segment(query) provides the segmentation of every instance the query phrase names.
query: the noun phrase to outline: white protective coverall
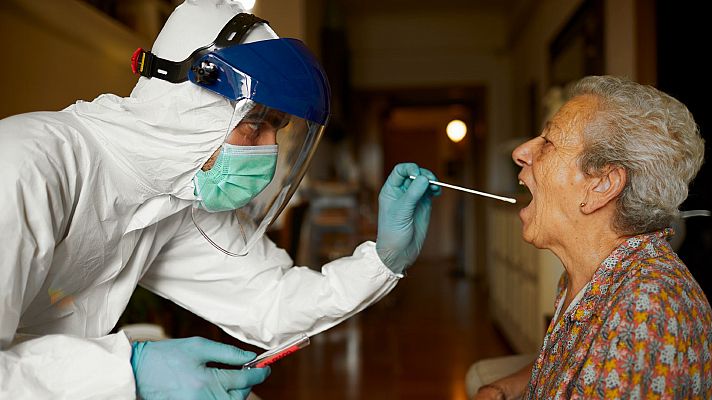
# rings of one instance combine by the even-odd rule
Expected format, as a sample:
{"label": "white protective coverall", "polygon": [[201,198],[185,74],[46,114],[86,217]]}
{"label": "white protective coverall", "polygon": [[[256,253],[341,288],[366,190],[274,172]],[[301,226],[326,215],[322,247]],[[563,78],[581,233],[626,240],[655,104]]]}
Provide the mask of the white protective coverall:
{"label": "white protective coverall", "polygon": [[[190,211],[195,199],[192,178],[209,156],[222,144],[233,108],[227,100],[190,82],[178,84],[142,77],[128,99],[105,93],[89,103],[81,101],[59,112],[38,112],[15,116],[0,121],[0,167],[4,183],[0,190],[0,399],[39,398],[66,399],[135,398],[134,379],[130,363],[131,345],[124,333],[106,335],[113,329],[138,284],[208,320],[240,340],[267,348],[301,331],[313,335],[339,323],[386,295],[396,284],[400,276],[393,273],[380,261],[373,242],[362,243],[351,256],[328,263],[318,272],[305,267],[295,267],[288,254],[265,237],[244,257],[228,257],[206,242],[191,221]],[[178,61],[187,57],[193,50],[211,42],[225,23],[240,10],[207,2],[187,2],[176,9],[151,49],[159,57]],[[195,212],[199,224],[216,242],[231,245],[241,240],[234,213],[211,213]],[[261,25],[248,34],[247,41],[276,36],[269,27]]]}

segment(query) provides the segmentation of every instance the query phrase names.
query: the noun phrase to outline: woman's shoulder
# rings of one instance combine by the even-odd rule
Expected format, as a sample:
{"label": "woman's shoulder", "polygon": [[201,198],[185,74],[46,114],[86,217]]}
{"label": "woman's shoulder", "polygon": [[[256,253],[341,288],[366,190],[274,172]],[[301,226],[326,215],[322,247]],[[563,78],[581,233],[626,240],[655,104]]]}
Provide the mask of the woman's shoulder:
{"label": "woman's shoulder", "polygon": [[701,292],[701,289],[685,265],[674,252],[670,252],[659,254],[655,257],[643,258],[633,261],[620,281],[622,289],[626,292],[636,292],[636,290],[640,290],[651,293],[662,293],[683,295],[686,293],[697,292]]}
{"label": "woman's shoulder", "polygon": [[613,290],[625,295],[634,295],[639,292],[652,293],[666,293],[670,294],[695,291],[702,291],[683,262],[672,249],[667,240],[673,233],[671,229],[666,229],[658,232],[654,232],[637,236],[629,239],[626,244],[629,256],[620,260],[620,266],[616,274]]}

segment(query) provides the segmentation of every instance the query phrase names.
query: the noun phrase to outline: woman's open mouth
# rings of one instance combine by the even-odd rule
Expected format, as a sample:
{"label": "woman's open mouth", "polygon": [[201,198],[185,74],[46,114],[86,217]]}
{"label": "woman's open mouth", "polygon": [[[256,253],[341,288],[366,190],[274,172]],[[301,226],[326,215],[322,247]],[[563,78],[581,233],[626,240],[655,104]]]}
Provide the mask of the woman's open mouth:
{"label": "woman's open mouth", "polygon": [[519,185],[524,186],[529,192],[532,196],[531,200],[526,206],[521,209],[519,214],[521,218],[524,211],[530,207],[533,201],[533,195],[532,191],[523,179],[520,177],[518,181]]}

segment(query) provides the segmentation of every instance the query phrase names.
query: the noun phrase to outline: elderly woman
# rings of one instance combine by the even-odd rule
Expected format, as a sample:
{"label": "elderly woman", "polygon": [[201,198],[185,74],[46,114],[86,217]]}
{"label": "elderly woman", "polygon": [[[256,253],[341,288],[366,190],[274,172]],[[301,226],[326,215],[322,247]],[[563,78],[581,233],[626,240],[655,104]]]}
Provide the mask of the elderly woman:
{"label": "elderly woman", "polygon": [[517,373],[480,388],[476,398],[566,399],[571,398],[675,398],[712,399],[712,310],[700,287],[666,241],[673,233],[668,227],[688,193],[688,186],[703,162],[703,141],[691,114],[679,101],[653,88],[618,78],[607,77],[585,77],[574,86],[571,97],[546,125],[541,135],[519,146],[511,156],[521,168],[519,179],[532,193],[532,202],[520,211],[524,239],[537,247],[551,250],[563,263],[565,271],[560,281],[555,315],[548,329],[539,355],[535,362]]}

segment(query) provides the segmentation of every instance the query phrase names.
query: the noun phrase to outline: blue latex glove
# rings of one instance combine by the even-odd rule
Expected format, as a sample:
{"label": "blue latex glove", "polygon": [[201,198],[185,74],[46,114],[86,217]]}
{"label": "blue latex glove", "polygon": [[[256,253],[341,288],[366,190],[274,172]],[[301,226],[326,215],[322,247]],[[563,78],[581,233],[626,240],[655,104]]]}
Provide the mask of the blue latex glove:
{"label": "blue latex glove", "polygon": [[207,361],[239,366],[255,358],[256,354],[225,344],[198,337],[183,339],[173,339],[154,342],[133,342],[132,347],[131,365],[133,369],[138,393],[143,400],[164,399],[220,399],[243,400],[247,398],[252,386],[263,382],[271,372],[269,367],[243,370],[220,369],[206,366]]}
{"label": "blue latex glove", "polygon": [[[405,163],[396,165],[380,192],[379,201],[378,233],[376,244],[376,251],[383,263],[395,273],[401,273],[415,261],[421,250],[426,236],[430,218],[432,197],[440,195],[441,191],[439,186],[429,184],[427,180],[437,180],[434,174],[427,169],[419,168],[415,163]],[[415,181],[410,179],[411,175],[416,177]]]}

